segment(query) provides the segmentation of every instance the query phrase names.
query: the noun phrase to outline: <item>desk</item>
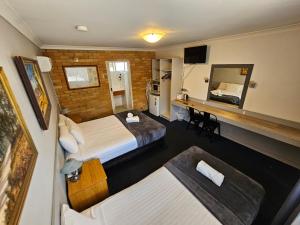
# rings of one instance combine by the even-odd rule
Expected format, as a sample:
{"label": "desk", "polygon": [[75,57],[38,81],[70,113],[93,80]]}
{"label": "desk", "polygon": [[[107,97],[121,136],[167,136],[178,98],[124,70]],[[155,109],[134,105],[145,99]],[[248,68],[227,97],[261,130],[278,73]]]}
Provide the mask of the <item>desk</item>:
{"label": "desk", "polygon": [[196,109],[202,111],[213,114],[217,116],[219,120],[250,131],[281,141],[295,146],[300,147],[300,130],[295,128],[284,125],[278,123],[272,122],[254,117],[255,116],[245,115],[240,113],[234,112],[229,111],[205,104],[195,101],[191,100],[185,101],[180,100],[176,100],[171,103],[177,106],[186,108],[187,107],[191,107]]}

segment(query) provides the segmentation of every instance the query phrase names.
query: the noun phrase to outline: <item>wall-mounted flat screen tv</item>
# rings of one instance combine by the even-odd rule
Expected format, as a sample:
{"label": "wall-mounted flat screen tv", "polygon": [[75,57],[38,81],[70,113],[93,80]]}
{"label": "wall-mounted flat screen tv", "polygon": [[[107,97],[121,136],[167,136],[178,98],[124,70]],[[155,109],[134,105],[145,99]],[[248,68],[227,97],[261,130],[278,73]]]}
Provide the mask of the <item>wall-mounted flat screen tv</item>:
{"label": "wall-mounted flat screen tv", "polygon": [[204,46],[200,46],[187,48],[184,49],[184,63],[187,64],[191,64],[206,63],[207,45],[202,45]]}

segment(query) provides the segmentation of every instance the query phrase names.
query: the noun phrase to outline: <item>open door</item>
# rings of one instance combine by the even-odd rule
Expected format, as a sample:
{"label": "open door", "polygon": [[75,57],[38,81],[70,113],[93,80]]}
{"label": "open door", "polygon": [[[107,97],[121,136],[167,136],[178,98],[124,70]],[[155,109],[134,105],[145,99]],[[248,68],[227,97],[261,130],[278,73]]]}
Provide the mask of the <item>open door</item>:
{"label": "open door", "polygon": [[131,81],[130,65],[128,61],[107,61],[106,64],[108,76],[109,85],[113,112],[116,113],[128,110],[133,108],[132,92]]}

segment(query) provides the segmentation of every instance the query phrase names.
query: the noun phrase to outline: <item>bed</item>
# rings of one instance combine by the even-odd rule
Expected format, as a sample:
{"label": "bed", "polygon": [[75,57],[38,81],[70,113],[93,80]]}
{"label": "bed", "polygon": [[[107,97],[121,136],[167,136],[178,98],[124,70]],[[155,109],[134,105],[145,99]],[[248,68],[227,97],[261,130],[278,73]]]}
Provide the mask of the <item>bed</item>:
{"label": "bed", "polygon": [[219,95],[211,93],[210,94],[210,99],[213,100],[222,102],[231,104],[238,105],[240,104],[240,97],[228,94],[227,95],[225,94]]}
{"label": "bed", "polygon": [[[131,111],[124,112],[109,116],[103,118],[85,122],[78,124],[84,136],[85,141],[84,144],[80,144],[78,152],[74,153],[67,153],[67,158],[74,158],[78,160],[85,161],[94,158],[99,158],[102,164],[127,153],[157,141],[161,139],[165,136],[166,130],[165,126],[142,113],[131,109]],[[138,115],[140,119],[140,123],[127,123],[126,118],[128,112]]]}
{"label": "bed", "polygon": [[243,85],[239,84],[229,83],[221,82],[217,88],[209,92],[209,99],[213,100],[227,103],[237,105],[241,104],[240,103],[243,89]]}
{"label": "bed", "polygon": [[[201,149],[197,147],[193,146],[169,161],[165,165],[134,185],[116,194],[88,209],[82,212],[86,219],[85,224],[96,225],[147,225],[154,224],[183,225],[217,225],[221,224],[230,225],[248,225],[252,223],[257,214],[264,195],[264,190],[262,186],[253,180],[232,167]],[[225,178],[222,185],[218,187],[195,169],[197,164],[200,160],[204,160],[210,165],[225,175]]]}

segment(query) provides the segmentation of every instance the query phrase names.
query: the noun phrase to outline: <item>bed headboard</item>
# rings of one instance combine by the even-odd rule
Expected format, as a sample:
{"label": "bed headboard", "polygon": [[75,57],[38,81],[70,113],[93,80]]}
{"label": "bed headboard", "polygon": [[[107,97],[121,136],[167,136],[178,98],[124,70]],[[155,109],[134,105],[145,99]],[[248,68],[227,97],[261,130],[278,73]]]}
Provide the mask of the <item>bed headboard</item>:
{"label": "bed headboard", "polygon": [[60,170],[63,166],[65,159],[63,150],[59,143],[57,143],[55,160],[54,175],[53,193],[52,212],[52,225],[60,225],[60,212],[61,206],[63,203],[67,203],[66,184],[64,176],[60,172]]}

